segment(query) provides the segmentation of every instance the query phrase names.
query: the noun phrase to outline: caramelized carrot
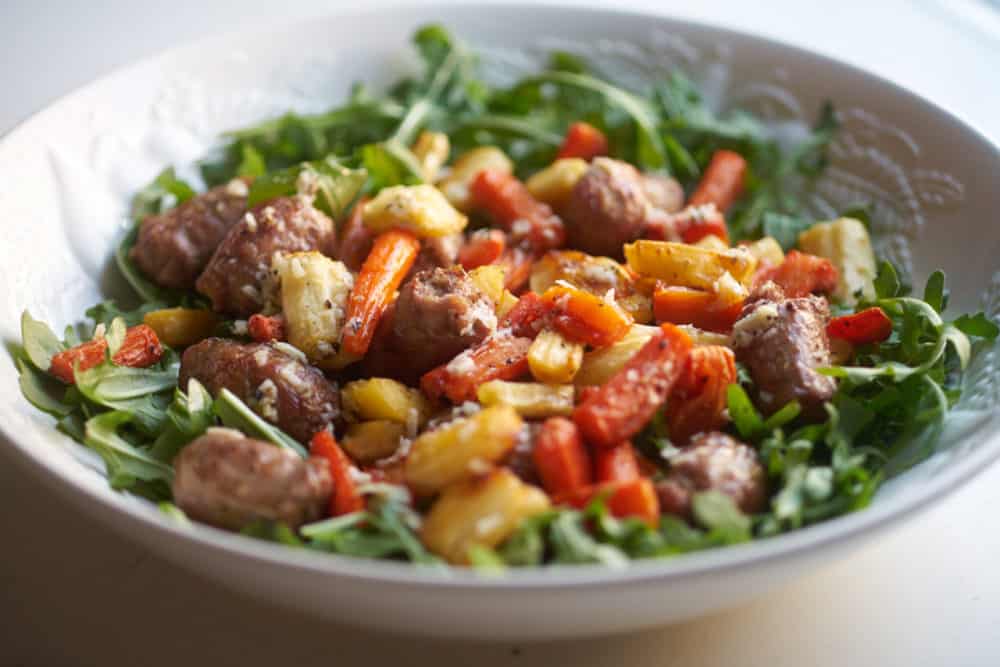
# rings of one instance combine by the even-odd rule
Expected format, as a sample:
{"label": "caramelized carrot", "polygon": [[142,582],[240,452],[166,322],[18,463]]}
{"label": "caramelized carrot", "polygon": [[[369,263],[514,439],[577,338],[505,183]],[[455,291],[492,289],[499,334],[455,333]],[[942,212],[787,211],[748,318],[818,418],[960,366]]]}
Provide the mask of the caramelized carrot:
{"label": "caramelized carrot", "polygon": [[716,150],[701,180],[688,202],[688,206],[697,206],[712,203],[723,213],[727,210],[742,193],[747,167],[745,159],[737,153],[727,150]]}
{"label": "caramelized carrot", "polygon": [[857,345],[869,344],[884,341],[892,334],[893,323],[880,307],[872,307],[850,315],[833,318],[827,326],[827,334],[831,337],[847,341],[852,344]]}
{"label": "caramelized carrot", "polygon": [[728,332],[739,317],[743,303],[737,302],[728,306],[720,306],[715,295],[705,291],[684,287],[670,286],[656,288],[653,297],[653,306],[654,316],[658,322],[669,322],[675,324],[689,324],[705,330],[720,332]]}
{"label": "caramelized carrot", "polygon": [[533,338],[548,324],[552,309],[551,304],[542,300],[535,292],[527,292],[520,297],[518,301],[500,322],[498,327],[500,330],[509,329],[514,336]]}
{"label": "caramelized carrot", "polygon": [[285,322],[284,318],[280,315],[272,316],[267,316],[259,314],[253,314],[248,321],[248,331],[251,338],[257,342],[282,341],[286,339]]}
{"label": "caramelized carrot", "polygon": [[347,314],[342,343],[343,349],[348,353],[362,358],[367,352],[379,321],[399,285],[410,270],[420,249],[419,241],[408,231],[395,229],[381,233],[375,240],[371,251],[362,266],[348,300]]}
{"label": "caramelized carrot", "polygon": [[788,298],[803,297],[815,292],[826,293],[832,292],[838,284],[839,272],[831,262],[824,258],[792,250],[785,257],[784,261],[778,266],[765,268],[757,273],[754,280],[757,285],[771,280],[780,286]]}
{"label": "caramelized carrot", "polygon": [[590,457],[575,424],[566,418],[552,417],[544,422],[536,439],[532,457],[536,469],[547,492],[554,495],[569,493],[591,484],[592,478]]}
{"label": "caramelized carrot", "polygon": [[663,324],[660,329],[620,370],[575,408],[573,418],[587,441],[598,447],[611,447],[636,435],[649,421],[666,399],[683,370],[692,345],[691,339],[684,331],[670,324]]}
{"label": "caramelized carrot", "polygon": [[492,380],[514,380],[528,372],[527,353],[533,339],[506,335],[496,335],[486,339],[476,347],[463,352],[447,364],[435,368],[422,376],[420,385],[425,394],[435,399],[445,396],[455,404],[468,400],[476,400],[476,391],[480,384]]}
{"label": "caramelized carrot", "polygon": [[327,429],[316,433],[310,441],[310,452],[311,456],[322,458],[328,462],[334,487],[334,491],[330,499],[330,516],[336,516],[346,514],[364,509],[364,501],[357,489],[350,471],[351,465],[350,459],[337,443],[333,435]]}
{"label": "caramelized carrot", "polygon": [[[121,346],[112,358],[112,362],[117,365],[140,368],[149,366],[159,361],[163,353],[162,346],[154,330],[147,325],[141,324],[129,328]],[[91,369],[104,361],[108,347],[107,339],[99,338],[60,352],[53,356],[49,370],[52,375],[68,384],[74,384],[74,365],[82,371]]]}
{"label": "caramelized carrot", "polygon": [[597,482],[627,482],[636,480],[641,477],[638,459],[631,443],[627,441],[610,448],[604,449],[598,449],[595,453],[595,468],[594,477]]}
{"label": "caramelized carrot", "polygon": [[529,282],[533,264],[534,257],[530,252],[518,247],[507,247],[501,254],[498,264],[504,267],[506,273],[505,278],[505,288],[518,295]]}
{"label": "caramelized carrot", "polygon": [[542,301],[551,305],[553,316],[552,324],[558,331],[571,340],[591,345],[595,347],[605,347],[619,340],[626,334],[633,323],[632,317],[618,306],[614,300],[608,301],[589,292],[572,287],[557,285],[548,289],[541,297]]}
{"label": "caramelized carrot", "polygon": [[522,182],[509,173],[498,170],[485,170],[478,173],[471,184],[470,191],[475,206],[488,212],[499,226],[511,233],[515,242],[525,240],[536,254],[562,246],[565,242],[566,235],[563,223],[547,204],[540,202],[533,197]]}
{"label": "caramelized carrot", "polygon": [[665,414],[671,440],[678,445],[685,443],[693,434],[720,429],[727,422],[724,413],[727,406],[727,387],[736,382],[735,359],[732,350],[726,347],[713,345],[692,348],[684,371],[668,397]]}
{"label": "caramelized carrot", "polygon": [[597,128],[585,122],[574,122],[568,129],[566,135],[557,155],[557,159],[570,158],[581,158],[585,160],[590,160],[595,157],[608,154],[608,142],[606,136]]}
{"label": "caramelized carrot", "polygon": [[498,261],[506,248],[506,235],[500,230],[493,229],[478,231],[471,235],[459,251],[459,262],[466,270],[471,270],[480,266],[488,265]]}
{"label": "caramelized carrot", "polygon": [[655,488],[651,480],[647,478],[641,478],[624,482],[613,482],[582,488],[571,493],[558,496],[553,499],[558,504],[564,504],[583,509],[598,495],[602,496],[611,514],[616,517],[637,517],[652,527],[656,527],[659,522],[660,507]]}

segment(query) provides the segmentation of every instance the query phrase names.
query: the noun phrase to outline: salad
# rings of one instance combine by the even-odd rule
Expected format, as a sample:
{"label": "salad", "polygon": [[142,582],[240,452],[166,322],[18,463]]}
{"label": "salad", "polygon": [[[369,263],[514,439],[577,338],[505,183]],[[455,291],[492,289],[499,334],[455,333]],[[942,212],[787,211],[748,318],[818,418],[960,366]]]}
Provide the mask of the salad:
{"label": "salad", "polygon": [[344,105],[311,117],[291,114],[227,134],[222,147],[199,163],[201,183],[187,183],[169,167],[133,199],[133,223],[115,253],[119,271],[137,295],[136,303],[99,302],[60,336],[25,311],[16,359],[24,398],[102,458],[112,488],[154,500],[177,523],[196,521],[301,548],[352,556],[498,568],[563,563],[619,564],[770,537],[863,508],[884,479],[927,457],[955,400],[974,345],[997,338],[998,327],[981,313],[944,317],[949,296],[940,270],[913,296],[906,277],[872,250],[870,210],[862,201],[831,221],[812,218],[802,202],[826,166],[826,148],[837,132],[837,113],[827,103],[810,133],[797,143],[779,142],[760,119],[743,110],[716,111],[681,72],[671,72],[646,90],[628,90],[600,77],[580,56],[552,52],[548,67],[507,87],[492,86],[478,76],[477,56],[439,26],[427,26],[414,35],[424,71],[378,94],[357,83]]}

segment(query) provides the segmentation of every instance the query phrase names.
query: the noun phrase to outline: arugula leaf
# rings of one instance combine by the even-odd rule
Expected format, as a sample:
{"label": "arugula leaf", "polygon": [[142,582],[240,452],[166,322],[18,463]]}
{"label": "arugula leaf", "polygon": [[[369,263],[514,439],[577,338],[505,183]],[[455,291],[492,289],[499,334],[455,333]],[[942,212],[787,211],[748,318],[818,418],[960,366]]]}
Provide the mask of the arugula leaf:
{"label": "arugula leaf", "polygon": [[797,246],[799,234],[811,228],[815,223],[810,220],[800,217],[771,212],[765,212],[762,221],[763,235],[774,237],[786,252]]}
{"label": "arugula leaf", "polygon": [[15,362],[17,366],[19,375],[18,379],[19,387],[25,399],[37,409],[58,418],[62,418],[73,412],[74,407],[64,401],[65,387],[55,380],[49,377],[20,357],[16,357]]}
{"label": "arugula leaf", "polygon": [[213,410],[225,426],[239,430],[251,437],[257,438],[271,442],[280,447],[290,449],[304,458],[308,458],[308,452],[304,446],[275,426],[265,421],[255,413],[233,393],[224,387],[213,404]]}
{"label": "arugula leaf", "polygon": [[158,508],[168,519],[181,526],[189,528],[192,524],[186,513],[173,503],[166,501],[158,502]]}
{"label": "arugula leaf", "polygon": [[696,522],[716,535],[725,536],[726,542],[733,543],[750,540],[750,519],[742,513],[730,497],[718,491],[704,491],[692,495],[692,513]]}
{"label": "arugula leaf", "polygon": [[205,433],[208,428],[215,424],[216,417],[213,408],[213,401],[211,396],[201,383],[192,378],[188,382],[186,394],[179,388],[175,388],[173,401],[166,410],[166,424],[154,442],[150,450],[150,456],[164,462],[171,462],[183,447]]}
{"label": "arugula leaf", "polygon": [[623,110],[634,121],[637,145],[635,162],[641,169],[656,170],[666,168],[666,154],[657,127],[657,116],[647,101],[611,84],[588,75],[562,71],[552,71],[525,79],[518,85],[527,85],[548,83],[582,89],[599,94],[612,105]]}
{"label": "arugula leaf", "polygon": [[167,355],[160,363],[150,368],[134,368],[115,365],[108,360],[88,370],[75,369],[75,389],[83,396],[96,405],[127,413],[138,428],[148,435],[155,435],[163,425],[166,416],[164,411],[169,400],[165,393],[176,386],[179,363],[174,355]]}
{"label": "arugula leaf", "polygon": [[978,337],[991,342],[997,339],[1000,334],[1000,327],[982,312],[978,312],[973,315],[963,315],[959,317],[952,323],[955,328],[967,335]]}
{"label": "arugula leaf", "polygon": [[154,496],[169,497],[169,486],[173,477],[173,471],[171,467],[153,458],[146,452],[130,443],[119,434],[120,429],[135,422],[133,416],[125,411],[113,410],[91,418],[86,422],[84,443],[99,454],[106,465],[109,481],[112,487],[118,490],[135,488],[138,481],[154,483],[150,487]]}
{"label": "arugula leaf", "polygon": [[943,312],[947,305],[948,297],[948,292],[945,287],[945,277],[944,272],[940,270],[935,270],[928,279],[924,292],[923,299],[929,306],[939,313]]}
{"label": "arugula leaf", "polygon": [[440,563],[440,559],[426,551],[414,533],[407,518],[413,511],[401,503],[385,498],[373,498],[369,503],[369,509],[328,519],[304,526],[299,530],[311,548],[357,557],[403,557],[412,562],[425,565],[435,565]]}
{"label": "arugula leaf", "polygon": [[553,563],[598,563],[611,567],[625,567],[628,562],[628,557],[617,548],[607,544],[602,544],[589,535],[584,524],[582,513],[568,511],[559,513],[549,526],[549,541],[553,550]]}
{"label": "arugula leaf", "polygon": [[410,150],[397,142],[391,141],[363,146],[360,150],[360,159],[370,179],[369,188],[370,192],[376,192],[382,188],[397,185],[415,185],[423,182],[422,169],[416,158]]}
{"label": "arugula leaf", "polygon": [[877,298],[882,299],[894,298],[902,294],[902,286],[895,268],[889,261],[882,261],[878,267],[877,275],[874,281],[874,286]]}
{"label": "arugula leaf", "polygon": [[240,177],[249,178],[256,178],[264,176],[267,172],[267,165],[262,155],[252,144],[246,143],[241,143],[240,148],[241,159],[236,168],[236,175]]}
{"label": "arugula leaf", "polygon": [[185,202],[195,196],[195,192],[189,184],[177,178],[173,167],[168,167],[159,173],[152,182],[135,195],[132,202],[131,217],[135,220],[140,221],[151,215],[156,215]]}
{"label": "arugula leaf", "polygon": [[764,430],[764,420],[753,404],[746,392],[739,384],[730,384],[727,389],[727,399],[729,415],[738,432],[743,438],[749,439]]}
{"label": "arugula leaf", "polygon": [[166,308],[167,304],[156,301],[146,302],[131,310],[122,310],[114,300],[107,300],[93,306],[85,311],[85,315],[93,321],[95,326],[102,324],[108,326],[118,317],[129,327],[141,324],[145,315],[150,312]]}
{"label": "arugula leaf", "polygon": [[66,348],[45,323],[32,318],[29,312],[24,310],[21,317],[21,332],[23,348],[28,360],[40,371],[47,371],[51,364],[52,357]]}
{"label": "arugula leaf", "polygon": [[321,160],[306,162],[266,175],[255,180],[250,188],[247,206],[251,208],[274,198],[293,195],[305,190],[314,191],[316,196],[316,206],[335,220],[341,219],[364,185],[367,175],[363,170],[349,169],[332,157],[328,157]]}

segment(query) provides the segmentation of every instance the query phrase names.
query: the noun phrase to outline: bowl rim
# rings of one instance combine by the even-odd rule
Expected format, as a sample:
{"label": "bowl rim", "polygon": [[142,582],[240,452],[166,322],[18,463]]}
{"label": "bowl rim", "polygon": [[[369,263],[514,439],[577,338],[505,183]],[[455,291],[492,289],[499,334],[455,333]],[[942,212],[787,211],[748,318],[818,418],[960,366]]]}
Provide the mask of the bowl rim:
{"label": "bowl rim", "polygon": [[[470,568],[426,568],[409,563],[351,557],[300,549],[254,539],[196,523],[186,527],[172,521],[152,504],[85,481],[80,475],[66,474],[51,460],[32,451],[38,443],[16,437],[6,423],[0,422],[0,434],[23,464],[60,491],[84,496],[88,513],[102,510],[112,527],[122,518],[160,538],[183,541],[190,547],[255,561],[259,565],[304,571],[308,573],[347,577],[365,582],[423,587],[519,591],[662,582],[771,563],[783,557],[804,556],[833,545],[872,535],[875,528],[897,525],[963,485],[1000,457],[1000,428],[985,429],[959,437],[963,441],[974,440],[974,450],[915,491],[904,492],[879,504],[780,535],[743,544],[672,557],[632,561],[626,568],[616,569],[597,564],[508,569],[502,576],[487,576]],[[557,10],[611,19],[644,20],[670,27],[671,31],[712,34],[723,40],[737,40],[773,49],[822,69],[836,69],[887,89],[894,95],[930,109],[950,132],[964,133],[990,150],[996,162],[1000,163],[1000,148],[987,134],[963,118],[902,85],[844,61],[777,38],[755,34],[701,20],[676,17],[653,10],[614,9],[557,2],[490,2],[468,6],[440,0],[427,5],[399,2],[373,9],[331,8],[308,18],[285,21],[269,28],[256,23],[216,35],[197,38],[123,64],[51,100],[16,123],[0,137],[0,160],[12,139],[46,113],[109,82],[155,64],[166,63],[186,53],[212,48],[215,43],[264,35],[273,30],[285,30],[319,19],[358,19],[389,11],[431,17],[440,15],[447,26],[447,13],[552,12]]]}

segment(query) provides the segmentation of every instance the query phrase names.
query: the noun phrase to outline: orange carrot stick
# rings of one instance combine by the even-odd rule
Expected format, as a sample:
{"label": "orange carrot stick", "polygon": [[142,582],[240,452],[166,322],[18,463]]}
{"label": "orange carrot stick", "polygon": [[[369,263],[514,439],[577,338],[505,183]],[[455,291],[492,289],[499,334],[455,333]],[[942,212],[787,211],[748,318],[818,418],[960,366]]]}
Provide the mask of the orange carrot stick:
{"label": "orange carrot stick", "polygon": [[680,286],[658,287],[653,294],[653,306],[654,316],[658,322],[669,322],[675,324],[689,324],[705,330],[720,332],[729,332],[742,310],[742,302],[737,302],[728,306],[720,306],[715,295],[705,291]]}
{"label": "orange carrot stick", "polygon": [[477,231],[471,235],[459,251],[459,262],[467,271],[481,266],[492,264],[500,259],[506,248],[506,235],[501,230],[492,229]]}
{"label": "orange carrot stick", "polygon": [[690,337],[680,329],[670,324],[665,324],[620,370],[575,408],[573,418],[587,441],[598,447],[611,447],[636,435],[649,421],[666,399],[683,370],[692,345]]}
{"label": "orange carrot stick", "polygon": [[[146,324],[129,327],[121,346],[112,358],[113,363],[120,366],[147,367],[159,361],[163,353],[162,346],[154,330]],[[106,339],[98,338],[61,352],[53,356],[49,370],[52,375],[68,384],[74,384],[74,365],[82,371],[91,369],[104,361],[108,347]]]}
{"label": "orange carrot stick", "polygon": [[660,507],[655,488],[651,480],[647,478],[640,478],[629,481],[605,483],[578,489],[573,492],[552,498],[556,504],[564,504],[583,509],[598,495],[602,495],[611,514],[616,517],[637,517],[655,529],[659,522]]}
{"label": "orange carrot stick", "polygon": [[396,290],[411,268],[420,249],[420,243],[410,232],[395,229],[381,233],[375,240],[371,251],[362,266],[348,300],[347,314],[342,343],[343,349],[350,354],[362,358],[367,352],[379,321]]}
{"label": "orange carrot stick", "polygon": [[568,129],[566,135],[557,155],[557,159],[570,158],[580,158],[588,160],[608,153],[608,141],[605,135],[597,128],[585,122],[574,122]]}
{"label": "orange carrot stick", "polygon": [[470,190],[475,206],[488,211],[498,225],[511,233],[513,242],[526,241],[534,252],[539,253],[563,246],[566,238],[565,229],[561,220],[548,205],[535,199],[520,180],[511,174],[498,170],[485,170],[478,173],[471,185]]}
{"label": "orange carrot stick", "polygon": [[327,429],[316,433],[310,441],[310,454],[324,459],[328,462],[334,486],[334,491],[330,499],[330,507],[329,511],[332,516],[339,516],[364,509],[364,501],[357,489],[353,478],[350,472],[351,462],[349,458],[337,443],[333,435]]}
{"label": "orange carrot stick", "polygon": [[532,455],[535,467],[547,492],[554,495],[569,493],[591,484],[592,478],[590,457],[575,424],[566,418],[553,417],[544,422],[536,439]]}
{"label": "orange carrot stick", "polygon": [[639,479],[641,475],[638,459],[631,443],[627,441],[610,448],[604,449],[598,449],[595,453],[595,470],[594,477],[597,482],[626,482]]}
{"label": "orange carrot stick", "polygon": [[476,347],[463,352],[451,361],[424,374],[419,384],[426,395],[435,399],[445,396],[455,404],[468,400],[476,400],[476,391],[480,384],[494,379],[507,380],[517,379],[528,371],[527,353],[533,339],[506,335],[496,335],[486,339]]}
{"label": "orange carrot stick", "polygon": [[727,150],[716,150],[701,180],[688,202],[688,206],[697,206],[710,203],[714,203],[723,214],[742,193],[747,167],[745,159],[737,153]]}
{"label": "orange carrot stick", "polygon": [[589,292],[572,287],[557,285],[548,289],[541,297],[543,302],[550,304],[553,310],[553,326],[568,339],[598,347],[605,347],[619,340],[626,334],[633,323],[632,317],[618,306],[613,300],[608,301]]}
{"label": "orange carrot stick", "polygon": [[727,422],[724,413],[727,406],[727,387],[736,382],[737,377],[734,356],[731,349],[723,346],[701,346],[691,350],[685,369],[670,395],[665,410],[665,415],[671,440],[678,445],[683,444],[696,433],[718,430]]}

